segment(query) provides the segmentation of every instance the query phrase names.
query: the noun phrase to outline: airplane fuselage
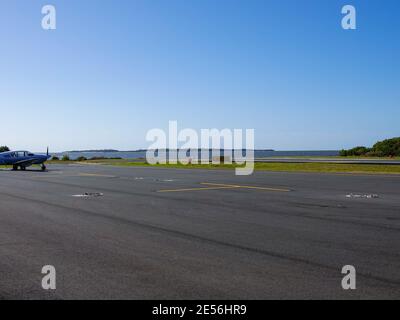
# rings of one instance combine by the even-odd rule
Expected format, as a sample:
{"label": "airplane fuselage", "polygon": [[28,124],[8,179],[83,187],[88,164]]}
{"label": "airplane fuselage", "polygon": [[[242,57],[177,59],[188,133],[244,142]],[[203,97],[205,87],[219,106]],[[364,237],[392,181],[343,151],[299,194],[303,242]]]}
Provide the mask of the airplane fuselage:
{"label": "airplane fuselage", "polygon": [[42,165],[43,171],[45,168],[44,163],[52,156],[35,154],[27,151],[12,151],[8,152],[0,153],[0,165],[9,165],[13,166],[13,169],[16,170],[19,168],[22,170],[32,165]]}

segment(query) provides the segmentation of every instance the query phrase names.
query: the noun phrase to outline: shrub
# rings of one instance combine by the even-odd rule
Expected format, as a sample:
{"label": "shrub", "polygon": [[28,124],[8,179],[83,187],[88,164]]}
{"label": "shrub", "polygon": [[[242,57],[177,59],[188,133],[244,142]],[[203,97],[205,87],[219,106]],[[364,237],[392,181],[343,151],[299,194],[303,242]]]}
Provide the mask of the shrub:
{"label": "shrub", "polygon": [[59,157],[55,156],[53,156],[52,159],[54,161],[59,161]]}
{"label": "shrub", "polygon": [[120,160],[123,158],[119,157],[105,157],[99,156],[101,157],[93,157],[88,160]]}
{"label": "shrub", "polygon": [[342,150],[340,153],[341,156],[360,156],[365,155],[372,150],[368,148],[363,146],[359,146],[349,150]]}
{"label": "shrub", "polygon": [[383,157],[383,156],[382,152],[376,151],[371,150],[371,151],[366,153],[366,156],[371,157]]}
{"label": "shrub", "polygon": [[62,161],[70,161],[70,159],[68,155],[64,155],[62,158]]}
{"label": "shrub", "polygon": [[81,161],[79,162],[84,161],[85,161],[88,159],[85,157],[81,156],[77,158],[76,161]]}
{"label": "shrub", "polygon": [[396,156],[400,156],[400,137],[398,138],[394,138],[385,140],[378,142],[374,145],[372,149],[373,151],[381,154],[384,156],[392,157]]}
{"label": "shrub", "polygon": [[388,139],[375,143],[372,148],[362,147],[364,146],[354,148],[349,150],[344,150],[340,151],[340,156],[358,156],[389,157],[393,157],[400,156],[400,137]]}

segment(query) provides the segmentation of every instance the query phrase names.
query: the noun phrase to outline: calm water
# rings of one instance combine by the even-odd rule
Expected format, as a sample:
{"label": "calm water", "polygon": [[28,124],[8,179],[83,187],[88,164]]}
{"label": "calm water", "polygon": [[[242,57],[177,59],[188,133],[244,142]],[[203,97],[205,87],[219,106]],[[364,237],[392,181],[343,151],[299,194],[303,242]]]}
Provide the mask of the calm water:
{"label": "calm water", "polygon": [[[72,161],[80,157],[85,157],[89,159],[95,157],[117,158],[128,159],[132,159],[145,158],[147,152],[141,151],[126,152],[120,151],[122,152],[74,152],[54,153],[51,155],[61,157],[64,155],[68,155]],[[319,156],[323,157],[330,156],[338,156],[340,151],[255,151],[255,158],[277,157],[300,156]]]}

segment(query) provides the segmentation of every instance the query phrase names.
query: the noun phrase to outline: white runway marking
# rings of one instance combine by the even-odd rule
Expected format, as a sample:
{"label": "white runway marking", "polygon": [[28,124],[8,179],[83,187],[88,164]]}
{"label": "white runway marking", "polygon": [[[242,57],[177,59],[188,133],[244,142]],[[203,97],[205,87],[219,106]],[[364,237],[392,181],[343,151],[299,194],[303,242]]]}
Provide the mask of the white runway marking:
{"label": "white runway marking", "polygon": [[86,193],[82,194],[72,195],[74,197],[79,197],[83,198],[90,197],[99,197],[105,195],[102,193]]}

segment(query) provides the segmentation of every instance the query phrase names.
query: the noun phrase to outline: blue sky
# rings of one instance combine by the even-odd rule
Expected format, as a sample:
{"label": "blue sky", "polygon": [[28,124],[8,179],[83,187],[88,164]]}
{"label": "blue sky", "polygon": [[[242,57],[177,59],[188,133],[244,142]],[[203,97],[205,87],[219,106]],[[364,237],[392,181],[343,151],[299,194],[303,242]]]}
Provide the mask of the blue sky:
{"label": "blue sky", "polygon": [[[341,1],[337,0],[115,0],[61,0],[43,1],[3,0],[0,6],[0,35],[1,39],[0,82],[1,129],[0,145],[6,144],[14,149],[44,150],[48,144],[53,151],[95,148],[113,148],[128,150],[147,147],[145,135],[151,128],[167,128],[169,120],[177,120],[180,128],[254,128],[256,133],[256,147],[280,150],[304,150],[337,149],[359,145],[370,145],[377,140],[400,135],[400,2],[396,0]],[[44,31],[41,27],[41,7],[51,3],[57,8],[57,31]],[[357,8],[357,30],[346,31],[341,28],[341,7],[350,3]]]}

